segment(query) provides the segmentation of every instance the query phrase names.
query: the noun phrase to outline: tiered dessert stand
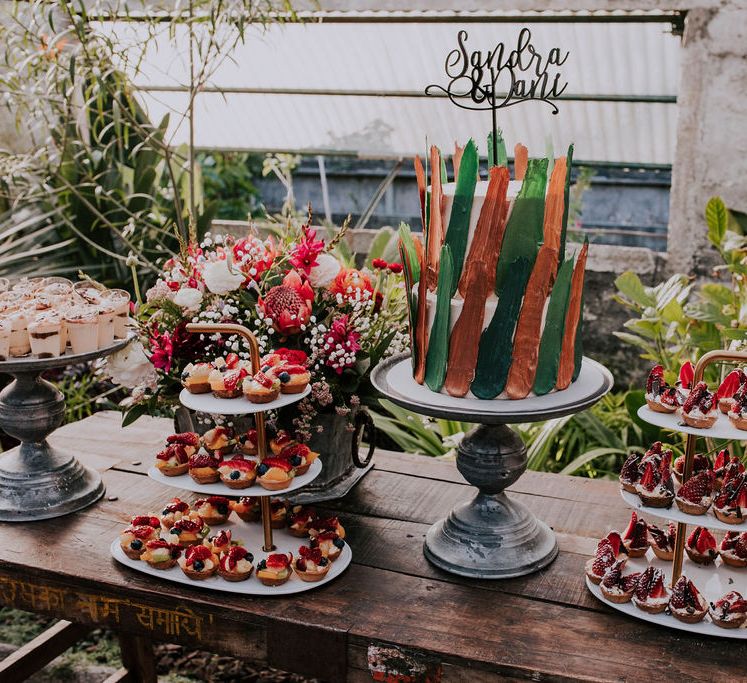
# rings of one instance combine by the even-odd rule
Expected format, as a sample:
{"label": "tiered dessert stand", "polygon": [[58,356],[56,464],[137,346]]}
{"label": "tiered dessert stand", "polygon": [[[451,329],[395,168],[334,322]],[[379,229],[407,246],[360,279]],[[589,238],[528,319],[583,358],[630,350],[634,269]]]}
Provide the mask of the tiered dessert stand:
{"label": "tiered dessert stand", "polygon": [[15,379],[0,392],[0,428],[20,441],[20,445],[0,456],[0,521],[20,522],[54,518],[79,510],[93,503],[103,496],[105,489],[100,475],[94,470],[84,466],[70,453],[51,446],[46,439],[63,423],[65,411],[64,395],[52,384],[41,376],[45,371],[66,367],[104,357],[126,346],[130,338],[116,341],[108,347],[81,354],[65,353],[57,357],[46,358],[28,357],[12,358],[0,362],[0,372],[12,375]]}
{"label": "tiered dessert stand", "polygon": [[[295,558],[304,539],[293,536],[284,530],[272,530],[270,502],[271,497],[284,496],[307,485],[322,472],[322,464],[318,458],[305,474],[295,478],[288,488],[278,491],[269,491],[256,484],[244,489],[231,489],[220,482],[212,484],[198,484],[187,474],[174,477],[165,476],[154,466],[148,471],[149,477],[165,485],[209,496],[219,495],[233,498],[247,496],[260,498],[262,536],[260,542],[254,525],[231,520],[219,529],[230,528],[234,539],[242,540],[251,552],[260,547],[263,552],[293,553]],[[305,582],[294,575],[282,586],[265,586],[253,576],[247,580],[239,582],[229,582],[217,576],[197,582],[186,577],[178,567],[167,570],[152,569],[146,562],[128,559],[115,539],[111,546],[112,555],[119,562],[144,573],[191,586],[199,585],[210,589],[249,595],[285,595],[307,591],[329,582],[344,571],[352,560],[352,553],[347,543],[325,577],[317,582]],[[267,446],[265,423],[265,412],[286,406],[301,400],[311,392],[309,386],[300,394],[281,394],[273,403],[255,404],[242,397],[234,399],[221,399],[209,394],[191,394],[185,388],[178,399],[186,408],[214,415],[232,416],[253,415],[257,435],[259,463],[265,458]],[[187,331],[197,334],[238,334],[248,342],[253,373],[260,371],[260,352],[254,335],[245,327],[232,324],[187,324]],[[255,556],[255,564],[260,558]]]}
{"label": "tiered dessert stand", "polygon": [[434,565],[451,573],[475,578],[496,579],[525,575],[548,565],[557,556],[558,548],[554,533],[522,504],[506,496],[504,489],[516,482],[526,469],[527,453],[521,438],[507,424],[540,421],[577,413],[596,403],[612,388],[613,379],[607,368],[585,357],[578,378],[565,390],[519,400],[482,400],[474,398],[457,398],[432,391],[414,381],[409,354],[400,354],[384,361],[374,369],[371,378],[375,387],[398,405],[428,416],[480,423],[463,438],[457,452],[456,464],[459,471],[478,491],[472,500],[456,507],[447,518],[436,523],[428,531],[424,545],[424,554]]}
{"label": "tiered dessert stand", "polygon": [[[645,557],[628,559],[626,571],[634,572],[643,571],[649,564],[660,568],[671,579],[670,588],[683,573],[693,582],[709,602],[713,602],[728,592],[735,590],[747,595],[747,568],[736,568],[723,564],[720,559],[709,565],[699,565],[686,557],[684,551],[689,525],[724,531],[747,531],[747,521],[740,524],[725,524],[715,517],[711,507],[705,515],[693,515],[682,512],[674,503],[667,509],[644,506],[637,495],[621,490],[621,495],[627,504],[645,518],[650,517],[677,522],[677,533],[673,561],[669,562],[656,558],[650,550]],[[747,441],[747,432],[736,429],[725,415],[720,413],[714,426],[708,429],[696,429],[682,423],[676,414],[657,413],[644,404],[638,411],[638,416],[644,421],[668,430],[687,434],[683,482],[691,476],[698,437],[736,441]],[[589,589],[597,598],[616,609],[637,618],[671,628],[719,637],[747,639],[747,629],[724,629],[713,624],[708,617],[696,624],[686,624],[667,613],[649,614],[635,607],[631,602],[620,604],[612,603],[605,599],[599,587],[591,582],[587,576],[586,582]],[[704,355],[695,366],[693,385],[701,380],[706,367],[713,363],[744,363],[747,359],[747,353],[714,351]]]}

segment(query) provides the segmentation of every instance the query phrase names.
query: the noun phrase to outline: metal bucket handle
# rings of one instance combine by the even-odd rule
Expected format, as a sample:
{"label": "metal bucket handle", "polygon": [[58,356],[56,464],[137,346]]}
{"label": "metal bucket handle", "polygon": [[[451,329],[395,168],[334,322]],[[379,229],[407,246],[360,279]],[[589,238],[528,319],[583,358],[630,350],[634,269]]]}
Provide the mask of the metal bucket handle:
{"label": "metal bucket handle", "polygon": [[[352,460],[355,466],[359,468],[364,468],[368,466],[372,458],[376,446],[375,439],[375,430],[373,420],[369,413],[362,408],[356,412],[354,420],[354,429],[352,441]],[[361,460],[360,453],[360,442],[365,430],[366,434],[367,432],[369,445],[367,454],[365,458]]]}

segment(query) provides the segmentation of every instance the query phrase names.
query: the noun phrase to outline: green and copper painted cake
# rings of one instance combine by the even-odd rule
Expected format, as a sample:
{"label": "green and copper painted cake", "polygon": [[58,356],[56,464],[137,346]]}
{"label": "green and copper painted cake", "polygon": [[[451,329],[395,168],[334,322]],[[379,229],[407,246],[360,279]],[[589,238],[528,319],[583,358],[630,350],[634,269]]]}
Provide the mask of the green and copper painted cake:
{"label": "green and copper painted cake", "polygon": [[482,399],[518,399],[566,389],[579,374],[582,356],[582,319],[584,275],[588,244],[567,246],[566,238],[572,146],[566,157],[529,159],[524,145],[515,146],[514,179],[510,178],[504,143],[499,138],[495,163],[489,158],[488,180],[480,180],[478,150],[472,139],[462,148],[456,147],[452,160],[452,182],[439,149],[432,147],[426,164],[415,158],[423,225],[422,239],[403,226],[400,233],[400,248],[407,283],[414,379],[434,391],[458,397],[472,396]]}

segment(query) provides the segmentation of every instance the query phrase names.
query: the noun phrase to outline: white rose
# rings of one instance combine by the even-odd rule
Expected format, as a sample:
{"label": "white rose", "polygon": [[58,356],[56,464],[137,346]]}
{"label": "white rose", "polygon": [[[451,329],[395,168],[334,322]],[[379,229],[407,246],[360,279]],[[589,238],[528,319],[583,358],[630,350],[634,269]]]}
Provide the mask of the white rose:
{"label": "white rose", "polygon": [[317,256],[317,265],[312,268],[309,275],[309,281],[313,287],[328,287],[334,280],[337,275],[341,270],[341,266],[338,260],[330,253],[322,253]]}
{"label": "white rose", "polygon": [[203,294],[198,289],[185,287],[178,290],[173,300],[175,304],[187,310],[197,310],[203,299]]}
{"label": "white rose", "polygon": [[237,270],[231,271],[227,260],[219,260],[207,263],[203,271],[203,278],[207,287],[212,293],[220,295],[228,294],[239,288],[245,279],[245,276]]}
{"label": "white rose", "polygon": [[106,361],[106,372],[115,384],[128,388],[143,386],[153,388],[157,387],[157,375],[155,369],[146,355],[142,345],[138,340],[134,340],[129,344],[119,351],[109,356]]}

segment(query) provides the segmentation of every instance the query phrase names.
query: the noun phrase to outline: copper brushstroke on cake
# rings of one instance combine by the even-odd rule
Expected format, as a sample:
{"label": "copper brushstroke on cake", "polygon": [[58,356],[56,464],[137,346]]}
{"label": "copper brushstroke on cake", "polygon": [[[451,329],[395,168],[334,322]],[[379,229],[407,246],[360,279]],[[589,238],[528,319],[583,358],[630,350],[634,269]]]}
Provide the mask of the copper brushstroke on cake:
{"label": "copper brushstroke on cake", "polygon": [[443,217],[444,201],[441,178],[441,162],[439,150],[436,146],[432,146],[430,151],[431,173],[431,189],[429,222],[426,240],[426,263],[425,276],[428,291],[435,291],[437,286],[440,251],[444,241],[445,233]]}
{"label": "copper brushstroke on cake", "polygon": [[462,156],[464,151],[464,147],[460,147],[456,141],[454,147],[455,147],[452,162],[455,182],[458,177],[459,173],[459,169],[461,162]]}
{"label": "copper brushstroke on cake", "polygon": [[527,171],[528,163],[528,148],[524,145],[520,143],[516,143],[514,151],[514,176],[515,180],[523,180]]}
{"label": "copper brushstroke on cake", "polygon": [[419,156],[415,156],[414,163],[416,177],[420,201],[422,229],[426,231],[426,183],[425,172],[422,161]]}
{"label": "copper brushstroke on cake", "polygon": [[451,332],[445,389],[450,395],[460,397],[465,396],[474,377],[486,300],[494,288],[497,262],[507,221],[509,204],[506,198],[509,185],[509,175],[507,167],[492,167],[489,172],[489,182],[485,199],[478,220],[475,233],[458,287],[464,299],[462,311]]}
{"label": "copper brushstroke on cake", "polygon": [[510,367],[505,389],[509,399],[521,399],[526,397],[533,387],[537,369],[544,307],[552,289],[557,273],[564,206],[564,195],[566,172],[566,161],[564,157],[555,161],[546,197],[543,227],[543,244],[540,249],[527,285],[514,336],[512,362]]}
{"label": "copper brushstroke on cake", "polygon": [[422,245],[417,240],[416,245],[416,251],[419,263],[420,273],[418,285],[418,295],[415,337],[416,349],[416,361],[414,373],[414,378],[419,384],[423,384],[425,379],[427,344],[428,336],[426,328],[427,326],[427,298],[426,261],[424,251]]}
{"label": "copper brushstroke on cake", "polygon": [[571,291],[565,323],[563,342],[560,355],[556,388],[560,390],[566,389],[572,381],[575,368],[575,342],[577,328],[580,320],[585,269],[588,250],[588,241],[582,247],[575,265],[571,281]]}

